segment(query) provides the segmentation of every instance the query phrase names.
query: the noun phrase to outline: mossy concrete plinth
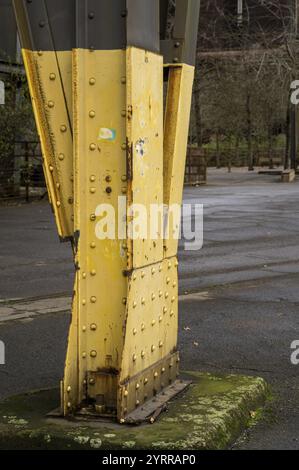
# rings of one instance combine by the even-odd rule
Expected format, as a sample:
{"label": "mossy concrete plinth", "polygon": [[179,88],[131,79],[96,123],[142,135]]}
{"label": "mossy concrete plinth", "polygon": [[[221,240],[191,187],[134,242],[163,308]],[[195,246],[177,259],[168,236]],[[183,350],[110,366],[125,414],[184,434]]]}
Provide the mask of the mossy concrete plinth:
{"label": "mossy concrete plinth", "polygon": [[171,450],[216,449],[224,449],[234,442],[243,430],[259,415],[258,410],[263,406],[269,395],[268,387],[263,379],[233,375],[217,376],[205,373],[192,373],[184,374],[186,379],[191,379],[193,383],[188,390],[170,403],[168,412],[164,413],[156,423],[136,427],[118,425],[114,423],[83,422],[47,419],[46,414],[56,408],[59,402],[59,394],[57,390],[37,392],[10,398],[0,404],[0,449],[101,449],[106,450],[129,449],[167,449]]}

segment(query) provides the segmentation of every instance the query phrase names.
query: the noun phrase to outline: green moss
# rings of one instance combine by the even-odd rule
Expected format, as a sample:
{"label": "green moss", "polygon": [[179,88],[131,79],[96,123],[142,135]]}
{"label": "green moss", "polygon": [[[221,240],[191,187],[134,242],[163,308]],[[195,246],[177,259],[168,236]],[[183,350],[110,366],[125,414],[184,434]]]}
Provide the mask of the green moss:
{"label": "green moss", "polygon": [[137,427],[122,426],[114,423],[78,423],[77,421],[49,420],[45,419],[46,413],[58,407],[59,395],[58,391],[43,391],[11,398],[0,404],[0,449],[107,449],[224,449],[235,441],[245,427],[252,425],[262,416],[261,407],[269,396],[269,391],[264,379],[232,375],[220,376],[198,373],[187,373],[193,382],[187,392],[171,402],[168,409],[154,425],[144,425]]}

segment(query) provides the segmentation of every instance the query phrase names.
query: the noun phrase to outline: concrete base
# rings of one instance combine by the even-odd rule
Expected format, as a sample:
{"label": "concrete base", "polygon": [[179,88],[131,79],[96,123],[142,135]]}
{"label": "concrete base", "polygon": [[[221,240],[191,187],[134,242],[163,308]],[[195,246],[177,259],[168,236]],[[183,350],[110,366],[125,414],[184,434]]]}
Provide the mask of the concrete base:
{"label": "concrete base", "polygon": [[295,170],[286,170],[282,172],[281,181],[284,183],[289,183],[294,181],[296,176]]}
{"label": "concrete base", "polygon": [[85,421],[49,419],[45,416],[59,404],[59,390],[42,391],[10,398],[0,404],[0,450],[33,449],[75,449],[88,450],[92,449],[115,450],[121,449],[182,450],[225,449],[237,439],[241,432],[261,415],[256,411],[264,405],[270,393],[264,379],[232,375],[222,376],[194,372],[184,374],[184,378],[194,381],[187,391],[169,403],[168,411],[162,414],[159,420],[153,425],[130,426],[96,420]]}

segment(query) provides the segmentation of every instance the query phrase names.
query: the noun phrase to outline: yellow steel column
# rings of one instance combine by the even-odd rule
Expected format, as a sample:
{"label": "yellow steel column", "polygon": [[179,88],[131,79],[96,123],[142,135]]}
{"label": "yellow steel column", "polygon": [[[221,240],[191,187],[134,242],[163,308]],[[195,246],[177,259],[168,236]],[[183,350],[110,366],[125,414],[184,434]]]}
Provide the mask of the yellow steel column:
{"label": "yellow steel column", "polygon": [[70,116],[72,115],[72,103],[69,95],[71,88],[71,50],[57,53],[53,51],[33,51],[26,49],[22,49],[24,63],[26,70],[37,126],[41,142],[43,157],[43,165],[48,189],[60,237],[64,239],[72,238],[73,234],[73,172],[72,149],[72,124]]}
{"label": "yellow steel column", "polygon": [[63,407],[65,413],[75,409],[85,400],[95,405],[95,409],[104,413],[116,410],[118,378],[123,347],[127,288],[127,278],[124,274],[127,264],[126,240],[118,239],[118,228],[116,223],[115,234],[109,239],[98,239],[97,225],[105,215],[100,208],[101,203],[108,205],[116,212],[112,222],[118,219],[118,198],[127,194],[126,144],[126,52],[122,50],[106,51],[92,51],[84,49],[76,49],[73,54],[74,144],[75,198],[76,268],[76,289],[73,315],[64,382]]}

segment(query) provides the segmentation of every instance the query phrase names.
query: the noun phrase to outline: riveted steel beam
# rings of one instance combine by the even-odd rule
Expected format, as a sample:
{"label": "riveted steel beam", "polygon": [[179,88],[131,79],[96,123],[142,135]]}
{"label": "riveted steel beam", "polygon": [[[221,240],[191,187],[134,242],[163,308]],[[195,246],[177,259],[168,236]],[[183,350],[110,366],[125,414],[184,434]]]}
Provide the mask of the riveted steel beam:
{"label": "riveted steel beam", "polygon": [[72,115],[72,57],[71,52],[73,44],[74,28],[73,4],[72,0],[57,0],[39,1],[13,0],[21,43],[23,58],[28,80],[34,112],[43,152],[43,164],[50,200],[53,208],[60,237],[64,240],[73,239],[73,200]]}
{"label": "riveted steel beam", "polygon": [[169,0],[161,0],[161,52],[164,57],[164,62],[169,64],[176,63],[184,63],[193,66],[195,65],[198,32],[200,5],[200,0],[176,0],[175,5],[175,15],[173,19],[173,27],[171,28],[170,37],[166,37],[167,7],[168,9]]}
{"label": "riveted steel beam", "polygon": [[77,34],[76,47],[79,48],[99,50],[112,50],[123,49],[129,46],[134,46],[154,52],[159,52],[160,48],[159,37],[159,0],[112,0],[76,0],[77,16]]}
{"label": "riveted steel beam", "polygon": [[17,30],[15,18],[13,8],[10,0],[0,0],[0,61],[8,62],[14,65],[17,61]]}
{"label": "riveted steel beam", "polygon": [[[178,278],[177,241],[166,243],[164,239],[163,204],[181,203],[193,75],[193,67],[185,65],[170,68],[165,124],[163,129],[163,58],[160,54],[159,0],[96,0],[29,1],[13,0],[23,45],[23,54],[45,158],[45,172],[60,234],[73,236],[76,273],[72,313],[64,375],[61,385],[61,410],[64,417],[77,412],[115,417],[121,422],[131,421],[135,415],[144,416],[154,406],[152,400],[176,381],[179,368],[179,354],[177,350],[178,316]],[[136,213],[131,212],[132,205],[143,209],[146,217],[141,221],[146,227],[144,236],[138,237],[135,232]],[[104,236],[101,230],[103,218],[111,210],[116,222],[114,235]],[[162,222],[152,230],[152,206],[162,209]],[[192,20],[188,8],[182,21],[185,26]],[[186,39],[181,57],[189,59]],[[175,34],[181,37],[185,32],[176,25]]]}

